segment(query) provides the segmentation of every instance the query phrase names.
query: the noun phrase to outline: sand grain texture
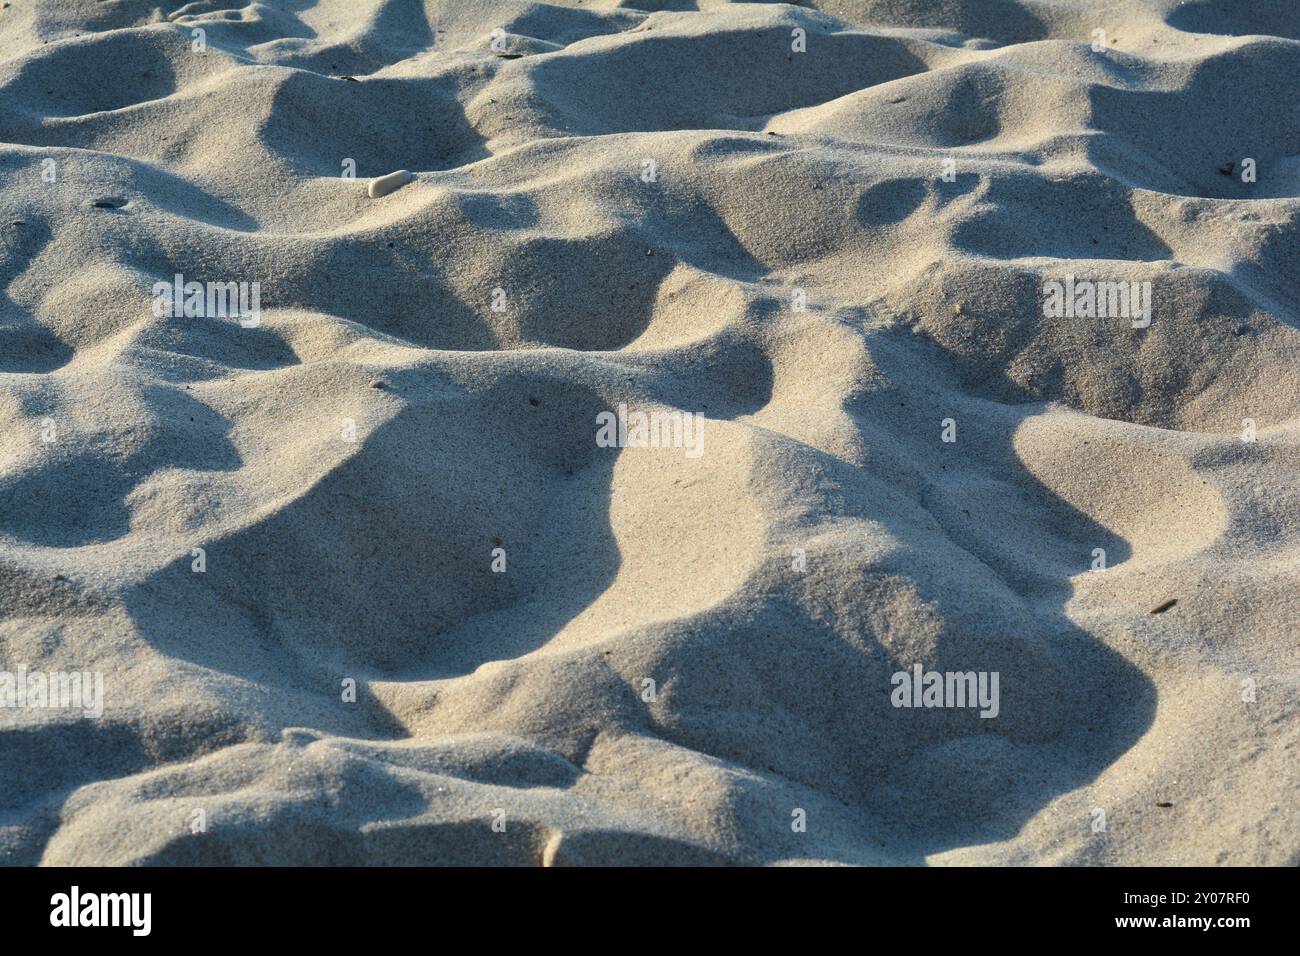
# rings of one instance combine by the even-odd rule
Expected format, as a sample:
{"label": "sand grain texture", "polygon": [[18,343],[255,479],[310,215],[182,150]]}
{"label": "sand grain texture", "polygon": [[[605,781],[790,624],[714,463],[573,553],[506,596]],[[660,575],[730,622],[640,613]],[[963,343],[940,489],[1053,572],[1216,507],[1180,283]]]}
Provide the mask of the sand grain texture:
{"label": "sand grain texture", "polygon": [[[697,0],[333,0],[253,3],[17,2],[0,11],[0,670],[102,671],[104,714],[0,707],[0,862],[11,864],[1294,864],[1300,861],[1297,796],[1300,576],[1300,8],[1288,0],[819,0],[793,5]],[[1000,714],[892,707],[890,675],[913,666],[1000,673]],[[1043,282],[1066,275],[1153,284],[1152,321],[1043,317]],[[704,415],[705,451],[598,448],[595,416],[620,406]],[[260,320],[153,314],[151,288],[177,274],[204,282],[259,282]],[[397,169],[415,174],[395,192],[367,185]]]}

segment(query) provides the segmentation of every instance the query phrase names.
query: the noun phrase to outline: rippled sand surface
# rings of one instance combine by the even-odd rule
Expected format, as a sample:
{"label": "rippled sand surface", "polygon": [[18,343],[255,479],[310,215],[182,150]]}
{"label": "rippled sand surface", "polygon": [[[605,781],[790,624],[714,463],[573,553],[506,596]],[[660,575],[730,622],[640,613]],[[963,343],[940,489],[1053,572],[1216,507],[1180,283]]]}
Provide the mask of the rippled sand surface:
{"label": "rippled sand surface", "polygon": [[[1300,614],[1300,10],[1292,0],[815,0],[795,5],[697,0],[423,0],[266,0],[253,4],[64,1],[7,4],[0,16],[0,858],[10,864],[773,864],[1296,864]],[[926,673],[997,677],[996,706],[899,706]],[[1050,314],[1051,288],[1112,290],[1106,307]],[[86,676],[80,710],[32,689],[70,674]],[[256,308],[214,313],[210,291],[242,284]],[[656,415],[662,447],[637,447],[637,415]]]}

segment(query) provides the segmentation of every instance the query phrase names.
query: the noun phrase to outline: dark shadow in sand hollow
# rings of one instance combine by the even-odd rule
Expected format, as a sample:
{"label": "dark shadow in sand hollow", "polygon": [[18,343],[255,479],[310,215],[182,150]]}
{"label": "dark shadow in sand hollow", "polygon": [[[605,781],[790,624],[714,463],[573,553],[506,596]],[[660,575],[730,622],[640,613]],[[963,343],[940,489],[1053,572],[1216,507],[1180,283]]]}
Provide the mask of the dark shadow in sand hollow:
{"label": "dark shadow in sand hollow", "polygon": [[[357,451],[290,503],[246,529],[207,545],[207,572],[193,575],[185,555],[125,597],[140,632],[165,653],[269,687],[310,688],[337,698],[339,677],[374,678],[433,668],[447,655],[464,656],[466,649],[447,646],[445,636],[471,619],[541,595],[547,616],[566,620],[595,598],[614,576],[618,561],[605,507],[611,459],[594,453],[595,414],[605,407],[592,393],[549,377],[509,374],[477,394],[457,387],[429,387],[428,374],[393,374],[391,391],[410,395],[413,403],[369,434],[359,434]],[[566,572],[566,587],[548,588],[544,572],[558,547],[572,548],[585,563]],[[561,528],[545,524],[550,512],[572,506],[574,520]],[[490,643],[467,652],[479,662],[499,656]],[[174,623],[179,613],[203,625],[178,634]],[[506,573],[490,570],[496,547],[505,550]],[[494,640],[512,642],[516,635],[496,634]]]}
{"label": "dark shadow in sand hollow", "polygon": [[[135,393],[139,406],[147,413],[146,424],[112,422],[102,435],[80,435],[64,422],[62,439],[42,445],[42,458],[27,467],[0,474],[0,532],[21,540],[53,548],[70,548],[124,537],[132,528],[128,496],[159,469],[159,460],[171,468],[205,471],[234,471],[243,463],[228,436],[230,421],[180,388],[148,383]],[[122,433],[132,428],[149,430],[150,441],[122,455],[106,451]],[[59,415],[59,406],[49,394],[28,400],[27,414],[34,420]]]}
{"label": "dark shadow in sand hollow", "polygon": [[[34,315],[19,306],[4,289],[0,289],[0,373],[48,373],[67,364],[73,358],[73,349],[51,330],[40,324]],[[44,220],[25,219],[0,222],[0,279],[7,280],[6,285],[24,274],[31,263],[47,246],[53,234]]]}
{"label": "dark shadow in sand hollow", "polygon": [[469,122],[459,101],[455,83],[448,79],[363,79],[353,82],[299,70],[287,76],[276,88],[262,137],[266,147],[302,174],[339,178],[344,157],[356,160],[355,176],[363,180],[404,168],[418,172],[449,169],[488,157],[484,139]]}
{"label": "dark shadow in sand hollow", "polygon": [[[854,807],[872,841],[864,845],[815,845],[814,854],[857,864],[889,859],[914,865],[945,849],[1008,839],[1053,798],[1085,785],[1137,742],[1155,718],[1155,687],[1134,665],[1071,622],[1065,613],[1073,575],[1088,571],[1094,548],[1105,548],[1110,567],[1129,559],[1130,545],[1051,492],[1020,461],[1011,443],[1017,426],[1045,406],[1013,406],[971,399],[954,390],[931,398],[938,351],[903,332],[872,340],[872,356],[897,387],[863,393],[848,408],[871,452],[865,469],[806,446],[801,451],[809,473],[801,478],[832,489],[840,517],[885,526],[897,546],[868,560],[876,546],[808,552],[806,573],[783,572],[785,585],[673,626],[660,661],[646,668],[673,688],[653,731],[669,741],[744,767],[779,787],[792,782]],[[851,634],[837,633],[833,620],[888,621],[891,606],[927,607],[939,629],[933,652],[921,660],[926,670],[1000,673],[1000,716],[983,720],[977,710],[893,708],[891,676],[917,662],[898,658],[867,625]],[[741,822],[741,852],[755,862],[780,859],[789,851]],[[939,422],[956,408],[962,436],[955,446],[939,443]],[[890,463],[901,457],[922,470],[921,483],[900,482]],[[1009,551],[996,532],[1022,528],[1019,549]],[[896,623],[887,629],[894,643],[909,639]],[[1091,818],[1079,816],[1079,833],[1087,833]],[[912,407],[896,425],[899,405]]]}
{"label": "dark shadow in sand hollow", "polygon": [[[1155,718],[1156,687],[1135,665],[1072,622],[1064,609],[1075,592],[1069,578],[1089,572],[1095,548],[1104,548],[1109,568],[1120,565],[1132,555],[1130,545],[1046,488],[1022,463],[1012,447],[1012,435],[1027,418],[1045,411],[1045,405],[1001,406],[981,424],[985,473],[960,476],[947,469],[930,470],[923,505],[943,529],[948,545],[988,569],[988,586],[1001,600],[1023,602],[1025,631],[1003,635],[1024,644],[974,643],[968,630],[970,608],[936,577],[917,591],[944,621],[934,660],[926,661],[926,669],[945,671],[1001,671],[1001,712],[997,718],[981,719],[975,711],[893,710],[898,725],[912,728],[914,749],[891,760],[881,786],[873,787],[866,802],[871,811],[892,818],[919,858],[956,847],[1008,840],[1054,797],[1085,786],[1141,739]],[[1076,822],[1079,834],[1088,834],[1092,820],[1085,811]],[[1010,529],[1021,529],[1015,547],[1000,539]],[[918,548],[917,559],[926,564],[938,555]],[[897,660],[897,671],[915,662]]]}

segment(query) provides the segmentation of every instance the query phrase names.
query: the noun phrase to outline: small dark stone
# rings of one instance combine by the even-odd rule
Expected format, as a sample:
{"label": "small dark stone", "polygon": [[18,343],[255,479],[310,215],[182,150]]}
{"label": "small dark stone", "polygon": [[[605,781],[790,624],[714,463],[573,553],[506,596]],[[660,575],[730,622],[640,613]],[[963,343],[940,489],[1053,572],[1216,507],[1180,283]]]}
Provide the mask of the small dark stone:
{"label": "small dark stone", "polygon": [[540,400],[534,397],[530,397],[528,401],[530,405],[537,408],[540,404]]}
{"label": "small dark stone", "polygon": [[1156,806],[1160,808],[1171,808],[1175,805],[1171,802],[1157,802]]}
{"label": "small dark stone", "polygon": [[386,384],[380,380],[374,380],[369,383],[369,388],[375,389],[382,390],[386,388]]}
{"label": "small dark stone", "polygon": [[1151,609],[1150,613],[1154,615],[1163,613],[1178,604],[1177,599],[1170,599],[1162,603]]}
{"label": "small dark stone", "polygon": [[1235,169],[1235,161],[1230,161],[1219,168],[1219,174],[1226,176],[1231,176]]}

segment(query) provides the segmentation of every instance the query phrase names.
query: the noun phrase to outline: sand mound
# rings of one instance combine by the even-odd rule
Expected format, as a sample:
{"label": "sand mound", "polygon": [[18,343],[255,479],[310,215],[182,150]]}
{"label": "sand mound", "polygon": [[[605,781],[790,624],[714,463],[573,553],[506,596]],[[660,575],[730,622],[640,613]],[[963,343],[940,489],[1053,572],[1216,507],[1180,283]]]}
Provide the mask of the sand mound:
{"label": "sand mound", "polygon": [[[171,3],[18,3],[0,11],[0,700],[10,677],[74,672],[103,676],[102,708],[0,705],[0,860],[14,864],[1296,863],[1294,624],[1300,613],[1300,131],[1284,106],[1300,62],[1300,17],[1290,3],[1025,0],[816,0],[798,5],[692,0]],[[898,705],[916,670],[997,678],[996,698],[939,707]],[[628,413],[663,423],[663,447],[628,447]],[[602,415],[622,416],[614,447],[597,439]],[[366,183],[401,169],[413,174],[369,195]],[[1052,285],[1070,289],[1069,312],[1051,311]]]}

